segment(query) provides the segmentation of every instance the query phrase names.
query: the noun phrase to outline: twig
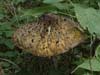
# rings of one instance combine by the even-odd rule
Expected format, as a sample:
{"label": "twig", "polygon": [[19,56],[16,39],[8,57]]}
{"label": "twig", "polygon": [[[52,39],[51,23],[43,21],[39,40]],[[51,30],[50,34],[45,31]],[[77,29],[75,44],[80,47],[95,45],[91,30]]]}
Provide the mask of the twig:
{"label": "twig", "polygon": [[19,70],[17,72],[21,71],[20,70],[20,67],[10,60],[4,58],[0,58],[0,60],[7,62],[15,66],[17,66],[15,67]]}
{"label": "twig", "polygon": [[64,15],[66,15],[72,18],[76,18],[77,17],[72,15],[62,12],[57,12]]}
{"label": "twig", "polygon": [[90,57],[89,62],[91,71],[91,75],[93,75],[93,71],[91,62],[92,56],[93,47],[92,47],[95,40],[95,36],[93,34],[90,39],[91,39],[90,42]]}

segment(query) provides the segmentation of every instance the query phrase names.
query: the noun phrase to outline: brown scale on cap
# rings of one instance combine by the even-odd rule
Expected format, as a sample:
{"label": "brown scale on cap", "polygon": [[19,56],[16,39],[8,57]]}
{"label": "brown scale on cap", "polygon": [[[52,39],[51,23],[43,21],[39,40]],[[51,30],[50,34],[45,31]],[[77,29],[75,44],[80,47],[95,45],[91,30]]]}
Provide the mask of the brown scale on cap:
{"label": "brown scale on cap", "polygon": [[47,57],[48,57],[60,54],[68,51],[72,48],[76,46],[80,43],[84,41],[86,38],[86,36],[84,32],[80,29],[78,24],[70,19],[69,19],[65,17],[56,15],[57,14],[47,13],[49,14],[45,14],[40,17],[38,21],[30,24],[25,25],[16,30],[16,31],[13,36],[13,40],[15,43],[15,45],[24,50],[31,53],[36,56]]}

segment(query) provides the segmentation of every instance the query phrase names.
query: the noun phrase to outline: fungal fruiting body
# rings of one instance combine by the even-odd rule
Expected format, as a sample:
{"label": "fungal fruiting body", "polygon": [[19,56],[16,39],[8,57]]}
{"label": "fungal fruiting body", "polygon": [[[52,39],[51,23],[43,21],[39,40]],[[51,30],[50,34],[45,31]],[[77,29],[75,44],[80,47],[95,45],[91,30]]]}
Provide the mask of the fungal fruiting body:
{"label": "fungal fruiting body", "polygon": [[13,36],[13,40],[15,43],[15,45],[23,50],[24,50],[31,53],[36,56],[47,57],[48,57],[60,54],[68,51],[72,48],[76,46],[80,43],[84,41],[86,37],[83,31],[80,30],[77,23],[68,18],[54,14],[50,13],[46,14],[45,14],[41,16],[38,20],[38,21],[28,24],[25,25],[16,30]]}

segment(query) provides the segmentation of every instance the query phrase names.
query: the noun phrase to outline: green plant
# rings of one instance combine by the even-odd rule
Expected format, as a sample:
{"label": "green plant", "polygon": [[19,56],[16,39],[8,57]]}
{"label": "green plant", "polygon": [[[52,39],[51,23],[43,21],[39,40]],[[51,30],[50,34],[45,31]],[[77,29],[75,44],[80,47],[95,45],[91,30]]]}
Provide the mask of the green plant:
{"label": "green plant", "polygon": [[[99,75],[100,73],[100,66],[99,68],[100,60],[99,62],[100,56],[100,46],[97,45],[100,45],[100,20],[100,1],[98,0],[0,0],[0,64],[3,68],[4,69],[5,75],[42,75],[40,74],[45,75],[70,75],[71,71],[72,73],[72,75]],[[12,35],[15,30],[19,27],[27,23],[32,22],[37,19],[37,17],[41,15],[46,12],[50,12],[55,13],[69,17],[80,23],[81,27],[84,27],[82,28],[86,29],[86,32],[89,36],[89,38],[86,43],[87,44],[83,44],[73,49],[72,52],[67,53],[57,56],[58,57],[54,59],[56,60],[49,59],[47,58],[35,57],[28,53],[24,52],[23,53],[20,49],[16,48],[12,41]],[[74,69],[75,67],[75,71]]]}

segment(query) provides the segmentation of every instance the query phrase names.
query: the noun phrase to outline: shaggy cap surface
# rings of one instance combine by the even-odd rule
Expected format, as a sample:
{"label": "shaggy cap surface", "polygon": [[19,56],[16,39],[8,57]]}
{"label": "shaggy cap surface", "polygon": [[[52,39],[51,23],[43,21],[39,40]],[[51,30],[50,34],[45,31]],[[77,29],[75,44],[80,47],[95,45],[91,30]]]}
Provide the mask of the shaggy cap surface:
{"label": "shaggy cap surface", "polygon": [[13,36],[13,40],[15,43],[15,45],[23,50],[24,50],[31,53],[36,56],[47,57],[48,57],[60,54],[68,51],[72,48],[73,48],[79,44],[80,43],[84,41],[86,36],[85,36],[84,32],[80,29],[78,24],[70,19],[69,18],[57,15],[56,14],[48,13],[49,14],[45,14],[41,16],[38,20],[39,21],[34,22],[30,24],[27,24],[23,26],[16,30]]}

